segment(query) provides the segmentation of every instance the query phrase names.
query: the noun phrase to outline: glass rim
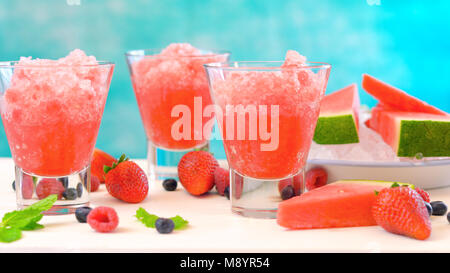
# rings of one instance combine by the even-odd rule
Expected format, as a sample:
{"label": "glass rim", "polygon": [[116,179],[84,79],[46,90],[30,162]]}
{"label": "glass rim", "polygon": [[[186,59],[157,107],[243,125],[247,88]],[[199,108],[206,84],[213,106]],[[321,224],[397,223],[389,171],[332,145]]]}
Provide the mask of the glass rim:
{"label": "glass rim", "polygon": [[331,64],[324,62],[306,62],[305,64],[282,67],[285,61],[230,61],[228,62],[217,62],[205,64],[204,65],[205,68],[220,69],[231,71],[232,70],[236,71],[241,70],[256,70],[279,71],[289,69],[295,70],[310,69],[326,69],[331,68]]}
{"label": "glass rim", "polygon": [[[224,50],[206,49],[197,49],[204,53],[205,51],[205,54],[184,55],[172,56],[163,56],[159,55],[164,48],[148,48],[144,49],[139,49],[129,50],[125,52],[125,56],[128,57],[139,57],[159,59],[167,59],[190,58],[201,58],[218,56],[225,55],[231,55],[231,51]],[[144,54],[140,53],[143,52]]]}
{"label": "glass rim", "polygon": [[97,61],[97,64],[71,64],[73,65],[67,64],[56,64],[52,65],[48,64],[44,65],[23,64],[19,64],[20,61],[0,61],[0,69],[5,68],[37,68],[35,69],[44,68],[65,68],[86,67],[91,67],[110,66],[115,65],[115,63],[110,61]]}

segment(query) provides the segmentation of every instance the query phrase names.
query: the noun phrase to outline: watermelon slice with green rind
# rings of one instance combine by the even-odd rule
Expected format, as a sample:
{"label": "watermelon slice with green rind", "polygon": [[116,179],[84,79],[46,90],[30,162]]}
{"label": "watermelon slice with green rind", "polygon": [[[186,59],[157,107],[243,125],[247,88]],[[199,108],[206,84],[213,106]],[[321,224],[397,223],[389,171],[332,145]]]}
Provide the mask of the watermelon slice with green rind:
{"label": "watermelon slice with green rind", "polygon": [[356,84],[352,84],[342,89],[334,92],[324,97],[321,104],[320,114],[317,123],[313,140],[318,144],[339,144],[358,143],[359,141],[358,131],[359,125],[359,112],[360,104],[357,86]]}
{"label": "watermelon slice with green rind", "polygon": [[[307,192],[299,196],[284,201],[279,204],[277,215],[277,222],[280,226],[292,229],[307,229],[328,228],[347,227],[368,226],[377,225],[372,215],[371,209],[376,197],[376,191],[380,191],[384,188],[390,187],[396,182],[366,180],[342,180],[315,189]],[[407,186],[414,188],[413,184],[401,183],[397,183],[401,186]]]}
{"label": "watermelon slice with green rind", "polygon": [[386,110],[381,106],[377,106],[372,111],[371,117],[366,124],[372,129],[378,132],[386,143],[390,145],[398,157],[443,157],[450,156],[450,115],[445,116],[421,113],[405,112]]}

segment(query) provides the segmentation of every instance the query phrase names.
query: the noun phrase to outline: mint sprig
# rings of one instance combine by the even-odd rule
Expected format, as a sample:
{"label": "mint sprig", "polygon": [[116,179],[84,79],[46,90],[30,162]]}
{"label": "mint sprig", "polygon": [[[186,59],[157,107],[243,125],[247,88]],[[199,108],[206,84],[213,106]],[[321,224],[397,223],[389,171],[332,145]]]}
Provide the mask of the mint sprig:
{"label": "mint sprig", "polygon": [[42,212],[43,212],[51,208],[57,199],[57,195],[53,194],[37,202],[22,210],[17,210],[7,213],[3,216],[2,221],[0,224],[0,242],[12,242],[17,240],[22,237],[21,230],[34,230],[43,228],[43,225],[36,223],[41,220],[43,216]]}
{"label": "mint sprig", "polygon": [[[150,228],[155,228],[156,219],[161,218],[156,215],[148,213],[146,210],[141,207],[136,211],[136,213],[135,217],[147,227]],[[170,217],[174,223],[175,224],[174,229],[180,229],[186,226],[189,222],[178,215],[174,216],[176,217]]]}

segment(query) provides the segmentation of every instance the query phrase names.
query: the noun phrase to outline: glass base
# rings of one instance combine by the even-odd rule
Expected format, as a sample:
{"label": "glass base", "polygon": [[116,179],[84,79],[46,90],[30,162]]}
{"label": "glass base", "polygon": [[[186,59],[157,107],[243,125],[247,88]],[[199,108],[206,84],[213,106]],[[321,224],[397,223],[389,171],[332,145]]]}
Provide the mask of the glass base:
{"label": "glass base", "polygon": [[294,175],[279,179],[258,179],[244,176],[232,169],[230,169],[231,193],[230,200],[231,198],[232,212],[246,217],[275,219],[277,214],[278,205],[282,200],[279,190],[279,184],[288,185],[292,185],[295,190],[295,195],[299,195],[305,191],[304,176],[304,169]]}
{"label": "glass base", "polygon": [[209,142],[192,148],[191,149],[177,150],[164,149],[154,145],[150,140],[147,144],[148,150],[147,154],[148,166],[148,177],[150,181],[162,180],[170,178],[178,179],[177,167],[180,160],[186,153],[196,150],[200,150],[209,151]]}
{"label": "glass base", "polygon": [[90,187],[90,166],[89,166],[78,172],[65,176],[40,176],[24,172],[20,167],[16,166],[15,169],[15,182],[17,207],[21,209],[25,208],[42,199],[49,195],[47,190],[45,184],[50,183],[60,183],[62,186],[51,186],[52,189],[50,193],[58,194],[59,198],[51,209],[47,210],[42,214],[49,215],[61,215],[74,213],[78,207],[87,206],[89,205],[89,195],[88,190]]}

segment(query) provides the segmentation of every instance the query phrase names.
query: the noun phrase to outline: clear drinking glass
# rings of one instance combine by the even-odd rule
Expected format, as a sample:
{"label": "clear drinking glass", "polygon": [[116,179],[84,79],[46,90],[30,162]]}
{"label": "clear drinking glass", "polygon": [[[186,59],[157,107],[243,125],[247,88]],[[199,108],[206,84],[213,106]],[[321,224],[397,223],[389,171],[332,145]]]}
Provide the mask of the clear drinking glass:
{"label": "clear drinking glass", "polygon": [[58,200],[53,207],[46,214],[63,214],[72,213],[78,207],[87,205],[89,201],[88,190],[90,186],[90,164],[114,68],[114,64],[110,62],[100,62],[88,65],[55,65],[25,65],[18,62],[0,62],[0,106],[1,116],[12,155],[15,165],[15,184],[18,208],[23,208],[53,193],[58,194]]}
{"label": "clear drinking glass", "polygon": [[279,189],[284,185],[291,184],[298,195],[305,191],[304,169],[320,109],[320,103],[325,91],[331,66],[324,63],[308,63],[298,66],[283,67],[283,62],[226,62],[205,64],[213,101],[217,107],[215,113],[222,136],[230,171],[232,211],[244,216],[262,218],[275,218],[278,204],[281,200]]}
{"label": "clear drinking glass", "polygon": [[202,50],[200,55],[170,56],[160,54],[161,50],[157,49],[147,49],[145,50],[133,50],[126,53],[131,79],[147,138],[148,160],[148,173],[151,180],[170,178],[176,178],[178,162],[184,154],[195,149],[204,150],[209,150],[209,139],[213,125],[214,116],[203,116],[203,109],[212,104],[205,72],[202,65],[212,62],[226,62],[229,56],[229,52],[215,52]]}

